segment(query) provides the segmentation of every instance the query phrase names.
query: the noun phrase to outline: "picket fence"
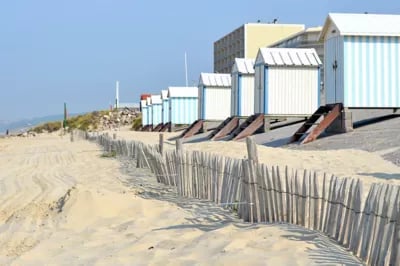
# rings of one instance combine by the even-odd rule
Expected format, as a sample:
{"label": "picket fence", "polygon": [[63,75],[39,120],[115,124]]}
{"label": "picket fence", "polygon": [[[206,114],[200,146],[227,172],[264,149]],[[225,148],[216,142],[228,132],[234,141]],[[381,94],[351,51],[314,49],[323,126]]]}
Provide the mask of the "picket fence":
{"label": "picket fence", "polygon": [[99,144],[108,152],[114,151],[119,155],[135,159],[138,168],[149,168],[155,175],[158,182],[171,186],[176,186],[179,195],[213,201],[230,209],[246,222],[288,223],[302,226],[306,228],[318,231],[330,237],[357,256],[368,265],[400,265],[400,221],[399,186],[375,183],[371,186],[366,199],[362,205],[362,180],[324,176],[321,186],[318,182],[317,173],[305,170],[302,174],[288,168],[271,167],[248,159],[234,159],[197,151],[168,151],[161,154],[159,145],[146,145],[137,141],[116,140],[104,135],[85,133],[84,137]]}

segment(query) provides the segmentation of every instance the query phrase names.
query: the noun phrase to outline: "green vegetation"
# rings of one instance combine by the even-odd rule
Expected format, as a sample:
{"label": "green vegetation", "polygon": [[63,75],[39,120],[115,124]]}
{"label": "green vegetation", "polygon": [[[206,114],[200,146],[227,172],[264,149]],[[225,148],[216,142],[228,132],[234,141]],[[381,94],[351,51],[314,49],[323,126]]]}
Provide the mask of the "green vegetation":
{"label": "green vegetation", "polygon": [[[108,114],[109,111],[96,111],[89,113],[72,117],[67,120],[67,126],[69,130],[76,129],[84,130],[84,131],[97,129],[99,123],[102,116]],[[52,122],[45,123],[35,127],[30,130],[37,133],[48,132],[53,132],[61,129],[62,125],[62,121],[56,121]]]}
{"label": "green vegetation", "polygon": [[114,151],[106,152],[105,152],[99,157],[106,158],[115,158],[116,156],[116,151],[112,150]]}
{"label": "green vegetation", "polygon": [[132,126],[132,130],[136,130],[136,131],[140,129],[142,125],[142,118],[141,113],[133,122]]}

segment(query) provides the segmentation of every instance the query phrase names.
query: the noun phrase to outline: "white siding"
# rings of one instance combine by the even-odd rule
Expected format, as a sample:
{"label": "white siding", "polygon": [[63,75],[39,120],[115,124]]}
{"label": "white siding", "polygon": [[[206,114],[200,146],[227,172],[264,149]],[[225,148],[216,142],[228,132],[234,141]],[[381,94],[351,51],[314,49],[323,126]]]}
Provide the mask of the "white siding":
{"label": "white siding", "polygon": [[168,99],[163,99],[162,104],[162,108],[163,124],[165,124],[169,122],[170,122],[169,115],[169,99],[167,98]]}
{"label": "white siding", "polygon": [[254,75],[241,75],[239,79],[239,100],[238,104],[239,106],[238,115],[241,116],[250,116],[254,114],[254,88],[255,84],[254,79]]}
{"label": "white siding", "polygon": [[142,126],[146,126],[149,125],[148,116],[148,108],[147,106],[143,106],[142,109]]}
{"label": "white siding", "polygon": [[236,72],[237,73],[232,73],[231,78],[231,116],[237,116],[238,114],[238,97],[239,99],[238,93],[239,81],[238,83],[239,76],[240,74]]}
{"label": "white siding", "polygon": [[254,98],[254,113],[263,113],[264,111],[264,100],[263,102],[264,96],[264,76],[265,66],[262,64],[260,64],[255,66],[255,77]]}
{"label": "white siding", "polygon": [[317,68],[303,67],[269,67],[267,73],[268,73],[267,102],[267,109],[265,114],[272,115],[311,115],[318,107],[318,85],[319,73]]}
{"label": "white siding", "polygon": [[201,95],[202,96],[201,101],[202,119],[207,120],[224,120],[230,116],[231,108],[231,87],[203,87]]}

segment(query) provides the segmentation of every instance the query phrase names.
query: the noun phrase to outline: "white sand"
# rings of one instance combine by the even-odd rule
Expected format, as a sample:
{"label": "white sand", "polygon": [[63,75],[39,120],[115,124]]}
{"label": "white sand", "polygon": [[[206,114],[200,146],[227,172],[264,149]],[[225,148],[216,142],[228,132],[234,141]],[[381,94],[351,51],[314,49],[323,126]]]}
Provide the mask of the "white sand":
{"label": "white sand", "polygon": [[[321,262],[339,263],[354,262],[348,255],[325,238],[315,233],[295,227],[280,225],[262,225],[254,226],[234,220],[227,222],[216,213],[211,220],[199,217],[193,209],[183,209],[174,203],[142,198],[138,193],[143,189],[137,186],[129,187],[120,182],[127,178],[121,171],[121,165],[117,160],[102,158],[98,146],[79,139],[72,143],[67,136],[63,138],[56,135],[42,135],[35,138],[22,138],[0,139],[0,265],[191,265],[195,264],[206,265],[301,265],[319,264]],[[240,149],[240,143],[228,147]],[[204,145],[205,149],[210,150],[210,146]]]}

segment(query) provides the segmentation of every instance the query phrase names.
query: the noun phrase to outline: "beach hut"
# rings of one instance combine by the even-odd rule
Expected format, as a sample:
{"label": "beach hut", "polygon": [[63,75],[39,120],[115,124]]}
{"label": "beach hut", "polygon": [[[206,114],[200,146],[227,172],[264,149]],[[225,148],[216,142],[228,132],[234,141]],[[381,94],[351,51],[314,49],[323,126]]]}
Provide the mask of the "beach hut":
{"label": "beach hut", "polygon": [[319,74],[321,62],[314,48],[307,49],[299,48],[260,48],[255,61],[255,92],[254,96],[255,113],[261,113],[271,117],[308,117],[319,107],[320,76]]}
{"label": "beach hut", "polygon": [[205,120],[209,120],[220,121],[224,120],[228,117],[230,117],[231,111],[231,74],[201,73],[199,83],[199,118]]}
{"label": "beach hut", "polygon": [[170,122],[169,115],[169,105],[168,90],[163,90],[161,91],[162,107],[162,122],[164,125]]}
{"label": "beach hut", "polygon": [[175,125],[189,125],[198,119],[198,87],[168,87],[169,109],[169,119],[171,123],[172,130]]}
{"label": "beach hut", "polygon": [[140,101],[141,105],[142,119],[142,127],[148,126],[149,124],[148,117],[148,113],[147,98],[146,100],[142,100]]}
{"label": "beach hut", "polygon": [[156,126],[162,123],[162,104],[161,95],[151,95],[152,114],[152,122],[153,126]]}
{"label": "beach hut", "polygon": [[324,63],[326,103],[342,103],[344,108],[400,108],[400,102],[400,15],[366,14],[341,14],[335,13],[328,15],[322,30],[320,38],[324,43],[325,65]]}
{"label": "beach hut", "polygon": [[152,111],[151,96],[146,99],[147,111],[148,123],[148,127],[149,125],[152,129],[153,123],[152,118],[153,120]]}
{"label": "beach hut", "polygon": [[254,114],[254,64],[255,60],[253,59],[236,58],[234,64],[232,68],[231,79],[231,116],[250,116]]}

